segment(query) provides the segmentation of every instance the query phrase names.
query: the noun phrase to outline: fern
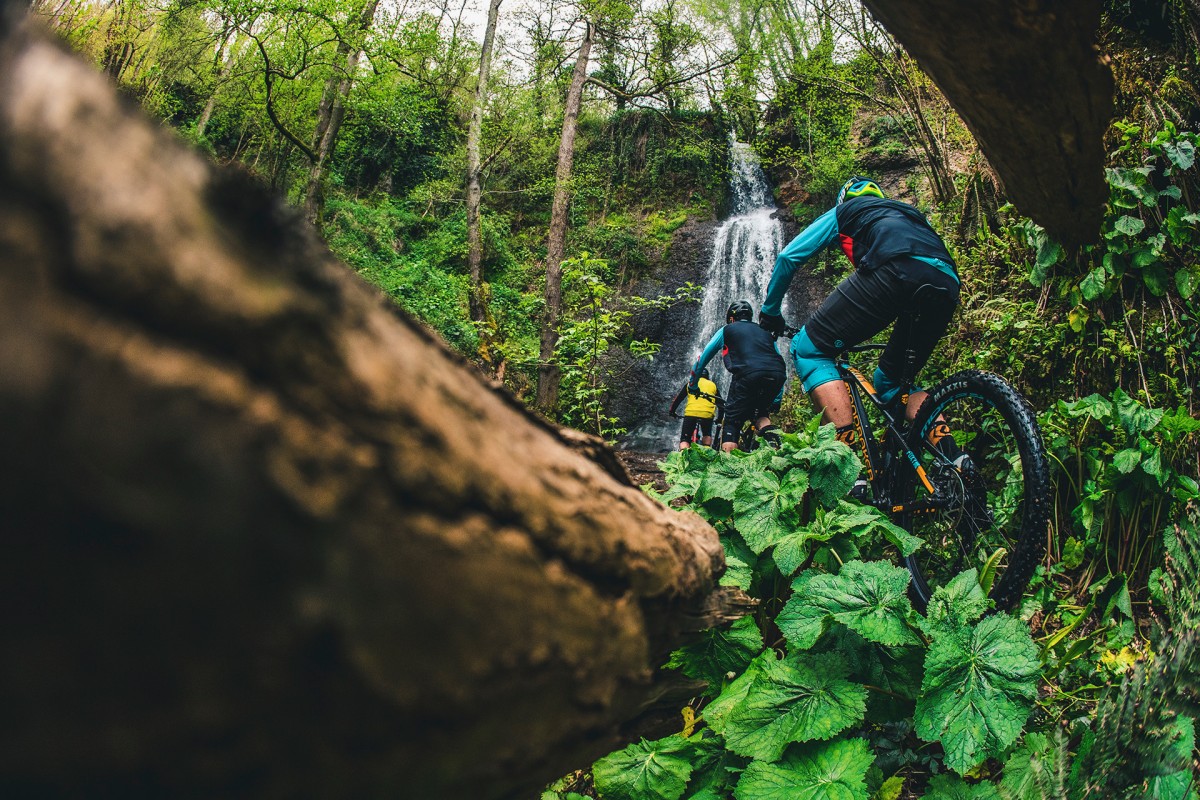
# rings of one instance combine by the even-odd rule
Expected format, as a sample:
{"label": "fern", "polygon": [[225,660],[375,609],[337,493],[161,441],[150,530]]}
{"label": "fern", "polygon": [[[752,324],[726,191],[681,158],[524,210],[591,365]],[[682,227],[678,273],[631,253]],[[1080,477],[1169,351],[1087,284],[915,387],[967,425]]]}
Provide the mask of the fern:
{"label": "fern", "polygon": [[1071,777],[1069,795],[1072,800],[1156,797],[1166,800],[1186,800],[1192,796],[1193,719],[1200,714],[1200,522],[1194,506],[1186,520],[1166,534],[1167,558],[1159,593],[1169,620],[1161,627],[1155,657],[1138,662],[1127,679],[1099,702],[1093,730],[1084,737]]}

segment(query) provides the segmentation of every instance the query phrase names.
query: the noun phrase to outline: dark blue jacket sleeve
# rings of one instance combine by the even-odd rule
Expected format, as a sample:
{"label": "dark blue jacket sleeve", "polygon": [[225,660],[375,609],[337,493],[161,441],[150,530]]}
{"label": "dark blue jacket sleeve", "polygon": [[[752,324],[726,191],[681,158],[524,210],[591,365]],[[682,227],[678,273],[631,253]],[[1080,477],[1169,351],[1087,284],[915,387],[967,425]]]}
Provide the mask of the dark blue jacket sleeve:
{"label": "dark blue jacket sleeve", "polygon": [[689,389],[694,393],[699,391],[698,386],[699,377],[702,371],[707,364],[724,346],[723,338],[724,328],[722,327],[717,331],[693,366],[689,380]]}
{"label": "dark blue jacket sleeve", "polygon": [[790,242],[780,253],[775,263],[764,304],[761,312],[777,316],[781,314],[781,305],[796,269],[815,254],[837,239],[838,226],[835,207],[821,215]]}

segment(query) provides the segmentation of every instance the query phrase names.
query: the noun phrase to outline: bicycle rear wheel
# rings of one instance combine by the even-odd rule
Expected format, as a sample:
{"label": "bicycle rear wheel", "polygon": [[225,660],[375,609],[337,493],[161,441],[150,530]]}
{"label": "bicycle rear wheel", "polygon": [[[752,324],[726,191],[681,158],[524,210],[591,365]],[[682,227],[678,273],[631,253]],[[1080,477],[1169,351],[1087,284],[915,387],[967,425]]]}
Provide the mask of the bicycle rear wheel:
{"label": "bicycle rear wheel", "polygon": [[[955,374],[932,389],[912,425],[909,444],[935,488],[935,509],[901,512],[898,522],[925,543],[906,562],[913,576],[912,585],[915,602],[923,610],[935,589],[966,569],[977,568],[982,583],[999,610],[1014,610],[1045,551],[1050,513],[1049,468],[1036,418],[1028,403],[997,374],[969,370]],[[901,507],[930,500],[927,490],[912,470],[898,499]],[[928,443],[930,433],[944,424],[954,441],[935,448]]]}

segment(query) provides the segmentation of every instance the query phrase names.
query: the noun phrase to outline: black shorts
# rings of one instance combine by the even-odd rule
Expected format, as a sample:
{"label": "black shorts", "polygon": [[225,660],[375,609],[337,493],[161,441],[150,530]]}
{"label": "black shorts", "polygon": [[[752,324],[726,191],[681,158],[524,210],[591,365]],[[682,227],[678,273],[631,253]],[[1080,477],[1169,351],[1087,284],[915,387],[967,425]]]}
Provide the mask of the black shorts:
{"label": "black shorts", "polygon": [[683,421],[680,439],[681,442],[692,442],[698,426],[700,430],[702,439],[712,437],[713,419],[685,416]]}
{"label": "black shorts", "polygon": [[737,442],[745,421],[768,416],[786,380],[786,373],[773,371],[734,375],[726,402],[723,442]]}
{"label": "black shorts", "polygon": [[832,357],[844,349],[870,339],[903,314],[913,322],[897,323],[879,361],[880,369],[898,382],[904,374],[906,349],[912,347],[915,359],[911,381],[924,365],[947,328],[958,304],[959,284],[954,278],[928,264],[915,259],[903,258],[867,272],[856,271],[842,281],[805,324],[810,340],[820,352]]}

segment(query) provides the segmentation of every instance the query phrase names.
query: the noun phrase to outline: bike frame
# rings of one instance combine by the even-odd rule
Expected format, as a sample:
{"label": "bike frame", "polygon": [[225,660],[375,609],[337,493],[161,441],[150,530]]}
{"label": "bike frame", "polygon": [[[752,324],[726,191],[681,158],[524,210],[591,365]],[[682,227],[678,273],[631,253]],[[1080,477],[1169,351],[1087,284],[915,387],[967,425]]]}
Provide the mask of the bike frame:
{"label": "bike frame", "polygon": [[[909,513],[925,513],[944,508],[950,500],[940,496],[921,464],[906,433],[903,418],[897,420],[879,398],[870,381],[856,368],[849,363],[849,355],[853,353],[885,349],[883,344],[867,344],[845,349],[835,360],[835,366],[850,395],[854,423],[859,436],[867,477],[872,489],[872,505],[893,516]],[[929,493],[929,497],[924,500],[902,504],[894,502],[901,484],[901,469],[911,470]],[[883,420],[885,435],[883,441],[877,441],[869,425],[869,418],[864,397]],[[945,458],[923,439],[920,444],[940,458]],[[892,464],[895,457],[902,458],[902,464]]]}

